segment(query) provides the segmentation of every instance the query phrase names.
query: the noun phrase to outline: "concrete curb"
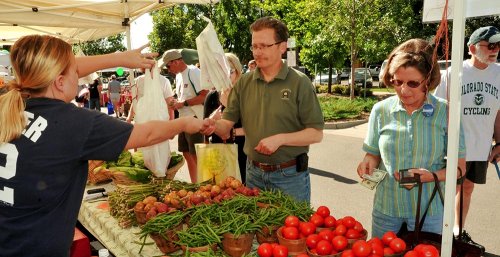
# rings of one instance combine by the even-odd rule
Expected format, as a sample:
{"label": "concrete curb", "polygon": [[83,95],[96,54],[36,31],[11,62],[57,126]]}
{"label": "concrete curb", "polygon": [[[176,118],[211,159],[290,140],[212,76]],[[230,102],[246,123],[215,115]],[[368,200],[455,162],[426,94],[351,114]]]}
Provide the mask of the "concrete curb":
{"label": "concrete curb", "polygon": [[365,119],[363,120],[352,121],[342,122],[329,122],[325,123],[324,128],[325,129],[343,129],[353,127],[362,124],[366,123],[369,120]]}

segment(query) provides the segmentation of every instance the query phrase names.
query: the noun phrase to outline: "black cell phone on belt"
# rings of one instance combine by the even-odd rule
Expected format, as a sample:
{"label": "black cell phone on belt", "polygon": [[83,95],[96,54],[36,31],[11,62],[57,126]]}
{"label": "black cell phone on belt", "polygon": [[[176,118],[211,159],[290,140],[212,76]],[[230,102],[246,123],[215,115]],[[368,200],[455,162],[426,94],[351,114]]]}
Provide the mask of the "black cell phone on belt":
{"label": "black cell phone on belt", "polygon": [[296,168],[297,172],[303,172],[307,170],[308,168],[308,157],[307,153],[305,153],[298,155],[296,158]]}

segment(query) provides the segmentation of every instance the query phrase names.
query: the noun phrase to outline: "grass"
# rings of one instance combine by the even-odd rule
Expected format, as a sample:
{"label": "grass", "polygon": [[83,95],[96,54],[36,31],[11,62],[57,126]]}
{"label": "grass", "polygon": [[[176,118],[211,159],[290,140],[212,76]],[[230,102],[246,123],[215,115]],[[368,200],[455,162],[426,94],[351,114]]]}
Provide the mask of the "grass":
{"label": "grass", "polygon": [[367,116],[371,110],[373,106],[378,100],[374,97],[361,98],[359,97],[352,100],[346,97],[342,97],[325,94],[326,95],[319,95],[318,97],[325,121],[332,121],[345,120],[360,119]]}

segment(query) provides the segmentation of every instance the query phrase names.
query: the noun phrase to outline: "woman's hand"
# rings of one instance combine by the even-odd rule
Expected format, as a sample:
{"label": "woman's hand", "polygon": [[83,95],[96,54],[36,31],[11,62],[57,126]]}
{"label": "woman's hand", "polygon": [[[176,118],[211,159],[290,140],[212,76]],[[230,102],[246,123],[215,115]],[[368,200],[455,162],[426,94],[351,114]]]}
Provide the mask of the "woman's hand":
{"label": "woman's hand", "polygon": [[363,178],[363,175],[366,174],[370,175],[372,174],[374,169],[378,167],[379,164],[381,159],[380,156],[375,155],[367,153],[362,161],[358,164],[357,171],[358,174],[360,178]]}
{"label": "woman's hand", "polygon": [[222,105],[220,106],[209,115],[210,120],[211,119],[218,120],[222,118],[222,109],[221,111]]}
{"label": "woman's hand", "polygon": [[144,48],[149,47],[149,43],[136,49],[127,51],[120,53],[116,53],[120,55],[121,59],[123,62],[123,66],[127,68],[139,68],[150,69],[154,66],[156,61],[152,58],[158,57],[158,53],[141,53],[141,52]]}

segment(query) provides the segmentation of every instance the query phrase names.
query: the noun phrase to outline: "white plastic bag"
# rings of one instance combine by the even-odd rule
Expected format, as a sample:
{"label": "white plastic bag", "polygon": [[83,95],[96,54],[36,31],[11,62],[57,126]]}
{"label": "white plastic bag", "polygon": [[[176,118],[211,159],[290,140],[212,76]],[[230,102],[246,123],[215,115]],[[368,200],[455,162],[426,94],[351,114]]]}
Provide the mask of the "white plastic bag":
{"label": "white plastic bag", "polygon": [[[138,99],[135,117],[135,122],[139,124],[152,120],[169,120],[169,115],[167,106],[163,97],[159,76],[160,76],[158,68],[156,64],[151,73],[147,68],[144,80],[144,96]],[[144,147],[140,149],[143,153],[145,166],[152,171],[153,174],[157,177],[165,177],[170,158],[169,140],[163,142],[152,146]]]}
{"label": "white plastic bag", "polygon": [[196,39],[199,61],[201,68],[200,80],[202,89],[208,89],[215,88],[220,91],[231,87],[230,72],[230,66],[225,55],[222,45],[220,43],[213,25],[211,21],[208,18],[202,17],[209,23]]}

